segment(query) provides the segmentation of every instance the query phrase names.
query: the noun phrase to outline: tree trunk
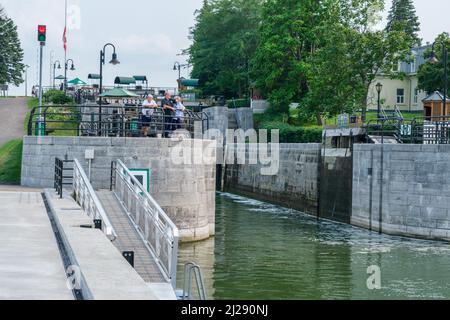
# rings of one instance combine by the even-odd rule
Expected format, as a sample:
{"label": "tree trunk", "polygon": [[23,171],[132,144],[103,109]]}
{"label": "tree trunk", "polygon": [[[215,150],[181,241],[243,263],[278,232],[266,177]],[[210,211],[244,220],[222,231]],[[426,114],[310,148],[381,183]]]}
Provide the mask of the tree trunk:
{"label": "tree trunk", "polygon": [[367,105],[368,93],[368,89],[363,96],[362,105],[362,113],[361,115],[362,123],[364,123],[366,122],[367,114]]}
{"label": "tree trunk", "polygon": [[322,120],[321,115],[320,113],[316,113],[316,117],[317,123],[318,126],[322,126],[323,124]]}

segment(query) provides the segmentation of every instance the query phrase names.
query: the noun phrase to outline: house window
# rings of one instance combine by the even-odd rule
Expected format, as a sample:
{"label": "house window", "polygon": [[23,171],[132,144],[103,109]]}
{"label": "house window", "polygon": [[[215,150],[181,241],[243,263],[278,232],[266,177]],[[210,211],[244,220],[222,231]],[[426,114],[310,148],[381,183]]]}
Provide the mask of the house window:
{"label": "house window", "polygon": [[405,102],[405,97],[404,93],[405,95],[404,89],[397,89],[397,104],[404,104]]}
{"label": "house window", "polygon": [[411,63],[411,73],[415,73],[416,71],[416,58],[414,57],[413,61]]}
{"label": "house window", "polygon": [[415,104],[419,103],[418,102],[419,89],[416,88],[414,91],[414,100],[413,98],[414,104]]}

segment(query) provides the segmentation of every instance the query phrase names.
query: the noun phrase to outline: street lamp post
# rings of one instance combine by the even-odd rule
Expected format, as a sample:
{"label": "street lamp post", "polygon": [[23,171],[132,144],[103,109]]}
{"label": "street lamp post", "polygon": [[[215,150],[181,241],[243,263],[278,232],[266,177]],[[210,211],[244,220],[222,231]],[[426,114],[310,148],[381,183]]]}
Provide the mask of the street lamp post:
{"label": "street lamp post", "polygon": [[113,48],[113,52],[111,61],[109,63],[113,65],[117,65],[121,62],[117,59],[116,48],[113,44],[109,43],[106,43],[100,53],[100,70],[99,99],[99,133],[101,134],[102,112],[102,98],[101,96],[103,92],[103,66],[104,66],[106,62],[105,55],[106,48],[109,46]]}
{"label": "street lamp post", "polygon": [[67,74],[69,63],[70,62],[71,62],[71,66],[70,70],[73,71],[75,70],[74,61],[71,59],[67,59],[65,63],[65,68],[64,85],[64,92],[68,91],[67,90]]}
{"label": "street lamp post", "polygon": [[173,70],[176,71],[178,70],[178,91],[182,90],[181,89],[181,69],[189,66],[189,64],[182,64],[177,61],[174,64]]}
{"label": "street lamp post", "polygon": [[29,66],[30,67],[29,65],[25,65],[25,97],[28,97],[28,73],[27,75],[28,71]]}
{"label": "street lamp post", "polygon": [[59,60],[58,60],[54,62],[53,67],[53,89],[55,89],[55,82],[56,72],[56,68],[61,69],[61,64]]}
{"label": "street lamp post", "polygon": [[[444,78],[443,99],[443,117],[447,116],[446,115],[447,94],[448,86],[448,50],[445,42],[442,42],[443,59],[444,69]],[[434,64],[440,62],[437,58],[435,49],[436,41],[433,43],[431,56],[429,61]]]}
{"label": "street lamp post", "polygon": [[378,94],[378,98],[377,107],[378,105],[377,112],[377,119],[380,119],[381,111],[381,100],[380,98],[383,86],[381,83],[377,83],[376,86],[376,90]]}

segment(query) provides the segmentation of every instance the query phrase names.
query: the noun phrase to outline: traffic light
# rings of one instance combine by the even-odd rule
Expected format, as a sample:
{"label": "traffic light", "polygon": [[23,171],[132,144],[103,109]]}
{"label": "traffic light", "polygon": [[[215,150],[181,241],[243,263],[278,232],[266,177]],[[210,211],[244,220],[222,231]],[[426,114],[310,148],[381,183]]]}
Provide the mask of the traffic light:
{"label": "traffic light", "polygon": [[44,25],[39,25],[38,28],[38,41],[41,42],[46,42],[46,26]]}

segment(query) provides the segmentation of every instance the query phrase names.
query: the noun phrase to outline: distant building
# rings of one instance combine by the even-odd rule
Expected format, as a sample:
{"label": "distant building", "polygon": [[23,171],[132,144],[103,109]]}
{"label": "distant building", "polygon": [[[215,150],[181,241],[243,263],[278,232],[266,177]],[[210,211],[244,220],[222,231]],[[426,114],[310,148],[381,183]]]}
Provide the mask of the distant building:
{"label": "distant building", "polygon": [[383,87],[381,95],[382,106],[388,110],[392,109],[396,106],[402,111],[409,111],[422,112],[424,109],[423,98],[424,100],[427,96],[426,92],[418,89],[418,71],[420,66],[426,62],[424,56],[425,51],[432,47],[428,43],[426,46],[418,47],[412,49],[413,60],[410,62],[400,62],[396,71],[405,73],[405,76],[403,80],[399,79],[391,79],[389,76],[381,74],[377,77],[369,89],[368,102],[368,110],[377,110],[377,106],[378,94],[375,87],[377,83],[381,83]]}

